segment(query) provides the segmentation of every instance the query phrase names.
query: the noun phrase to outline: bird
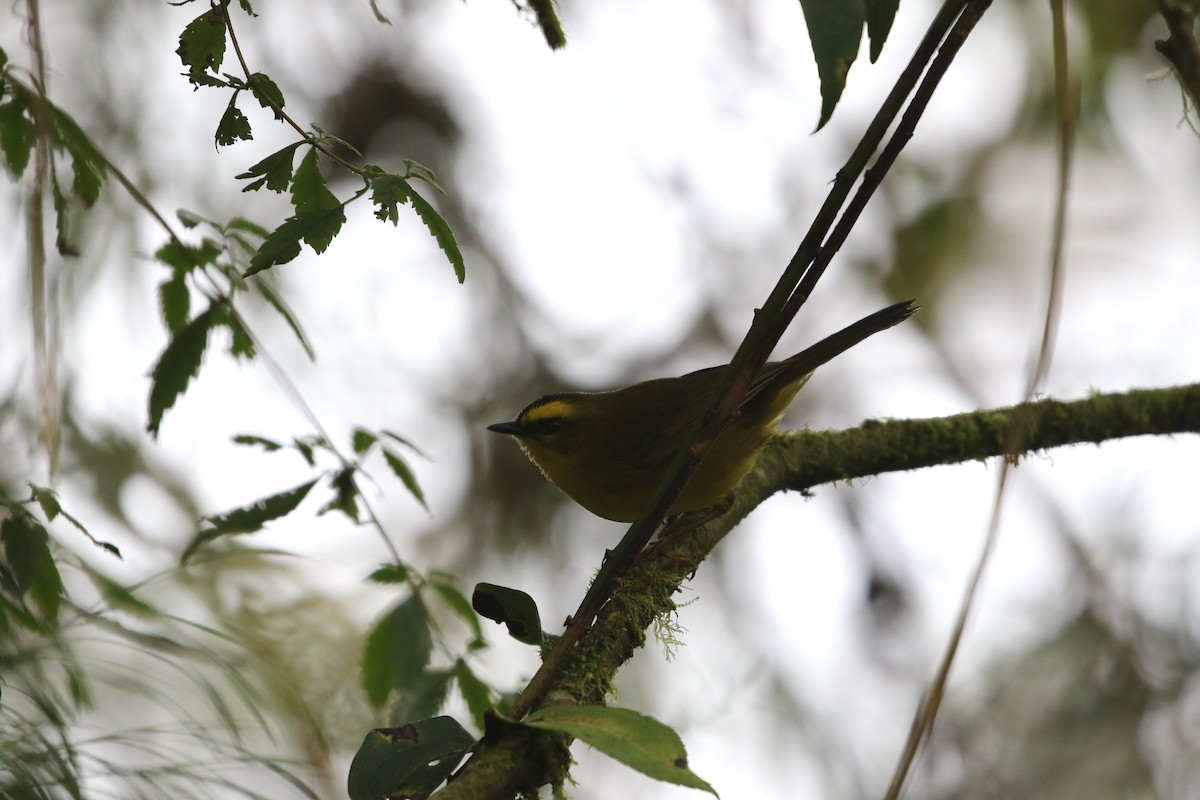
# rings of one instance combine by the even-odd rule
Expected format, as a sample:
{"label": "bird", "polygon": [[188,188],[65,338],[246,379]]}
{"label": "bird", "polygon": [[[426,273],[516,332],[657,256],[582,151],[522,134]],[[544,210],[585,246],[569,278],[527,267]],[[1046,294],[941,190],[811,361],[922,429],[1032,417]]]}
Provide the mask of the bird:
{"label": "bird", "polygon": [[[702,415],[716,405],[727,382],[729,364],[694,371],[681,376],[648,380],[610,391],[552,393],[527,404],[513,420],[487,425],[489,431],[511,436],[550,482],[594,515],[626,524],[636,519],[651,502],[666,469],[696,427]],[[669,515],[720,506],[752,468],[788,406],[816,368],[869,337],[909,318],[920,309],[911,300],[897,303],[861,319],[785,360],[765,363],[752,380],[746,394],[726,426],[719,433],[670,508]]]}

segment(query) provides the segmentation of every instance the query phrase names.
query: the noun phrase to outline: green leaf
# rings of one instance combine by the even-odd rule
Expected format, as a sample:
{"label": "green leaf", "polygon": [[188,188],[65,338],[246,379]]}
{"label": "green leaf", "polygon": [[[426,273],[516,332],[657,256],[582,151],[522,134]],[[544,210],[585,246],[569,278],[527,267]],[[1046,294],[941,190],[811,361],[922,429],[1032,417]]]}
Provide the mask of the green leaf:
{"label": "green leaf", "polygon": [[427,454],[410,440],[390,430],[385,429],[380,432],[385,436],[392,439],[398,443],[404,446],[426,460],[431,460],[428,454]]}
{"label": "green leaf", "polygon": [[[252,90],[261,107],[265,108],[280,109],[285,108],[285,99],[282,92],[274,81],[264,73],[258,72],[251,75],[249,81]],[[282,118],[278,111],[274,111],[276,119]]]}
{"label": "green leaf", "polygon": [[190,293],[186,281],[185,274],[177,271],[173,276],[159,285],[159,296],[161,316],[168,331],[173,334],[178,332],[186,325],[190,312]]}
{"label": "green leaf", "polygon": [[398,224],[398,204],[407,203],[412,205],[418,216],[430,231],[452,265],[459,283],[465,281],[465,263],[451,228],[432,206],[413,190],[410,184],[401,177],[391,174],[382,174],[371,178],[372,203],[377,206],[375,217]]}
{"label": "green leaf", "polygon": [[688,769],[685,747],[675,731],[657,720],[628,709],[592,705],[584,706],[565,704],[547,707],[535,711],[525,722],[528,726],[564,733],[574,737],[628,766],[656,779],[717,794],[711,786]]}
{"label": "green leaf", "polygon": [[57,144],[63,148],[70,155],[73,175],[72,192],[87,206],[91,206],[98,198],[100,189],[107,171],[107,166],[103,157],[90,139],[70,116],[56,106],[51,106],[54,131]]}
{"label": "green leaf", "polygon": [[248,506],[232,510],[223,514],[203,518],[210,526],[199,531],[189,543],[181,557],[181,562],[187,561],[202,546],[222,536],[251,533],[260,530],[267,523],[285,516],[295,510],[319,480],[315,479],[291,489],[263,498]]}
{"label": "green leaf", "polygon": [[198,84],[196,77],[210,71],[216,73],[223,61],[226,47],[226,29],[222,15],[218,8],[212,8],[190,22],[181,34],[176,52],[179,56],[183,65],[188,69],[189,80],[194,84]]}
{"label": "green leaf", "polygon": [[456,768],[476,740],[451,717],[439,716],[395,728],[377,729],[367,734],[350,767],[347,788],[351,800],[378,800],[389,797],[402,798],[424,798],[431,794]]}
{"label": "green leaf", "polygon": [[215,141],[218,146],[226,146],[234,144],[238,140],[248,141],[253,139],[252,129],[249,120],[235,104],[236,93],[228,105],[218,125],[215,135]]}
{"label": "green leaf", "polygon": [[870,43],[870,60],[873,64],[880,55],[898,10],[899,0],[865,0],[866,22],[868,36]]}
{"label": "green leaf", "polygon": [[254,532],[262,528],[266,523],[287,515],[297,508],[318,481],[314,479],[290,489],[261,499],[250,505],[218,515],[209,516],[205,518],[213,527],[215,531],[222,534]]}
{"label": "green leaf", "polygon": [[18,98],[0,106],[0,148],[4,154],[6,167],[13,178],[19,178],[28,166],[34,139],[34,124],[26,113],[27,105],[23,99]]}
{"label": "green leaf", "polygon": [[416,178],[425,182],[445,197],[447,193],[438,183],[435,175],[433,171],[427,167],[411,159],[406,159],[402,159],[406,167],[407,171],[406,177]]}
{"label": "green leaf", "polygon": [[817,129],[823,127],[831,117],[844,88],[848,72],[857,55],[866,18],[865,0],[800,0],[815,58],[821,85],[822,109]]}
{"label": "green leaf", "polygon": [[147,431],[153,436],[157,436],[163,415],[171,408],[186,389],[191,379],[197,375],[202,362],[210,330],[214,322],[215,308],[211,306],[173,335],[151,373],[151,389],[149,394]]}
{"label": "green leaf", "polygon": [[164,264],[179,272],[189,272],[197,268],[214,263],[221,252],[220,246],[212,240],[205,238],[198,246],[188,245],[178,241],[171,241],[159,248],[155,253],[155,258]]}
{"label": "green leaf", "polygon": [[156,608],[137,597],[126,587],[107,577],[84,564],[83,569],[104,598],[109,607],[115,610],[119,610],[143,618],[158,617],[160,613]]}
{"label": "green leaf", "polygon": [[[268,284],[267,280],[256,280],[252,283],[258,291],[283,319],[290,328],[311,361],[315,361],[315,351],[294,313],[282,298]],[[264,230],[263,236],[267,235]]]}
{"label": "green leaf", "polygon": [[240,445],[261,447],[268,452],[274,452],[282,449],[283,445],[275,441],[261,436],[246,434],[237,434],[232,439],[233,442]]}
{"label": "green leaf", "polygon": [[475,642],[484,643],[485,639],[479,616],[472,607],[470,601],[451,583],[452,577],[438,572],[430,576],[431,585],[449,607],[471,627]]}
{"label": "green leaf", "polygon": [[386,585],[399,584],[407,582],[409,574],[409,570],[407,566],[403,564],[384,564],[379,567],[368,576],[368,580],[377,583]]}
{"label": "green leaf", "polygon": [[488,583],[478,583],[472,595],[472,607],[481,615],[496,622],[505,624],[511,636],[521,642],[537,646],[542,643],[544,636],[540,623],[540,616],[535,602],[531,596],[519,590]]}
{"label": "green leaf", "polygon": [[26,513],[13,513],[0,522],[0,541],[4,546],[5,558],[17,590],[21,594],[28,593],[46,618],[52,622],[56,620],[65,591],[53,556],[49,547],[49,535],[43,526]]}
{"label": "green leaf", "polygon": [[56,248],[59,253],[66,256],[79,256],[79,251],[71,234],[73,215],[65,193],[63,191],[58,179],[57,173],[52,164],[51,171],[51,188],[52,202],[56,218]]}
{"label": "green leaf", "polygon": [[286,190],[291,182],[293,173],[292,166],[296,149],[306,142],[298,141],[279,150],[263,159],[254,165],[247,171],[236,176],[237,179],[247,180],[253,178],[259,178],[243,188],[243,192],[256,190],[264,186],[270,190],[280,193]]}
{"label": "green leaf", "polygon": [[231,334],[230,353],[238,359],[253,359],[256,354],[253,340],[249,333],[244,326],[239,316],[230,313],[222,307],[214,319],[214,325],[219,325],[228,328]]}
{"label": "green leaf", "polygon": [[414,687],[427,666],[432,652],[432,641],[426,608],[415,595],[395,607],[376,623],[368,635],[364,650],[362,666],[362,683],[367,699],[374,708],[382,708],[393,689],[404,693]]}
{"label": "green leaf", "polygon": [[446,669],[425,671],[417,679],[398,699],[390,712],[390,720],[397,722],[425,718],[437,714],[444,704],[454,677],[451,671]]}
{"label": "green leaf", "polygon": [[310,148],[296,170],[292,183],[292,202],[297,212],[301,212],[339,207],[340,203],[335,195],[328,189],[325,178],[320,172],[318,152],[315,148]]}
{"label": "green leaf", "polygon": [[469,710],[476,725],[482,729],[484,722],[484,715],[492,706],[491,691],[488,686],[475,675],[465,661],[458,659],[453,669],[453,674],[458,684],[460,692]]}
{"label": "green leaf", "polygon": [[288,263],[299,255],[301,239],[318,254],[323,253],[346,220],[344,208],[338,207],[301,212],[289,218],[267,236],[257,252],[251,259],[249,269],[243,274],[248,277],[276,265]]}
{"label": "green leaf", "polygon": [[383,454],[385,459],[392,471],[427,512],[428,510],[426,499],[411,469],[405,460],[391,449],[383,448]]}
{"label": "green leaf", "polygon": [[352,438],[352,446],[356,455],[361,455],[368,451],[378,440],[378,436],[362,428],[356,428],[353,433]]}

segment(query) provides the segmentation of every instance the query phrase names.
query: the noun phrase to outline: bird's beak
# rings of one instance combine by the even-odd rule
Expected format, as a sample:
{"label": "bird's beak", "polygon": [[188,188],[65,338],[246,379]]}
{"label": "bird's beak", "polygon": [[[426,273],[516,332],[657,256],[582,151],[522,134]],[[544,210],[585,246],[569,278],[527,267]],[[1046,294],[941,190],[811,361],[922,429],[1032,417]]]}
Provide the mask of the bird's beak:
{"label": "bird's beak", "polygon": [[487,425],[487,430],[507,435],[519,437],[524,436],[524,431],[520,425],[515,421],[504,422]]}

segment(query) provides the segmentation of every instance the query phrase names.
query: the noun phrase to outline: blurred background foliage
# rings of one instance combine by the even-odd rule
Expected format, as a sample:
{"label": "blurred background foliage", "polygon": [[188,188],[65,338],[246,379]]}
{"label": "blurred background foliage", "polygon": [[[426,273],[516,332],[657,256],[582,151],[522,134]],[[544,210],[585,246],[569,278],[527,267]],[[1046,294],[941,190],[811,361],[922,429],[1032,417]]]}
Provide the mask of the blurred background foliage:
{"label": "blurred background foliage", "polygon": [[[462,288],[415,219],[392,228],[353,218],[331,250],[275,270],[319,352],[314,366],[270,316],[245,313],[324,425],[341,435],[358,425],[397,429],[433,456],[418,468],[431,513],[382,480],[374,490],[385,527],[407,562],[524,589],[540,601],[548,625],[571,610],[618,529],[570,506],[508,442],[489,441],[482,430],[549,390],[608,387],[726,360],[935,6],[906,2],[879,64],[857,63],[834,121],[810,137],[820,106],[802,18],[795,3],[560,3],[569,47],[553,56],[513,8],[413,0],[378,4],[392,24],[377,23],[368,3],[258,2],[259,17],[239,22],[247,57],[284,87],[297,119],[315,121],[387,168],[409,157],[432,168],[449,194],[436,200],[468,259]],[[230,446],[232,434],[307,435],[306,421],[265,371],[214,357],[153,444],[143,432],[147,371],[167,340],[154,308],[161,234],[114,185],[80,221],[81,255],[51,263],[50,323],[61,425],[60,469],[52,476],[33,365],[22,211],[27,182],[0,192],[0,259],[0,488],[18,498],[28,481],[57,488],[65,508],[124,554],[120,563],[60,523],[49,528],[72,603],[53,632],[0,629],[0,793],[4,796],[342,796],[347,763],[367,729],[385,723],[361,697],[358,666],[365,629],[393,598],[362,580],[387,555],[372,532],[308,513],[177,566],[198,519],[295,484],[304,465]],[[1025,463],[1008,500],[1002,543],[913,797],[1186,798],[1200,796],[1194,441],[1124,442]],[[692,768],[725,794],[878,797],[939,651],[989,511],[994,472],[969,464],[771,501],[700,570],[679,620],[689,630],[672,662],[649,650],[622,674],[620,702],[675,725],[688,745]],[[791,425],[849,426],[868,416],[926,416],[1017,401],[1040,330],[1053,195],[1055,102],[1045,3],[997,3],[956,65],[913,141],[785,345],[794,348],[890,301],[917,296],[925,311],[889,340],[823,369],[793,407]],[[1198,143],[1179,92],[1151,44],[1164,33],[1151,3],[1110,0],[1069,5],[1079,109],[1065,313],[1047,393],[1061,395],[1195,381],[1200,335],[1192,308],[1200,287]],[[199,11],[162,4],[60,0],[41,3],[52,95],[159,207],[275,224],[287,210],[277,197],[240,194],[233,176],[289,139],[256,119],[257,141],[213,152],[210,139],[225,100],[189,90],[173,51],[180,29]],[[685,796],[580,751],[573,797]],[[499,689],[511,689],[534,670],[533,654],[494,632],[473,665]],[[27,61],[19,4],[0,37],[12,61]]]}

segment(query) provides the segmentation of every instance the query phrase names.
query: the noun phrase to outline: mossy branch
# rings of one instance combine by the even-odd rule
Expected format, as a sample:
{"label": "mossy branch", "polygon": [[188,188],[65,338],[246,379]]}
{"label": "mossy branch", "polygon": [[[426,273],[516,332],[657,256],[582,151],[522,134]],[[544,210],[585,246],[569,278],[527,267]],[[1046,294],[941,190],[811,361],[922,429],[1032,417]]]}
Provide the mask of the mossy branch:
{"label": "mossy branch", "polygon": [[[1072,403],[1045,399],[1031,404],[928,419],[868,421],[855,428],[835,431],[796,431],[775,436],[752,473],[739,487],[729,511],[713,523],[651,548],[639,559],[570,654],[547,695],[548,702],[604,703],[618,669],[645,643],[645,631],[657,617],[675,610],[673,596],[720,539],[767,497],[784,490],[806,490],[822,484],[892,472],[999,457],[1015,458],[1056,447],[1147,435],[1200,433],[1200,385],[1095,395]],[[537,782],[561,784],[565,777],[566,759],[549,755],[559,751],[560,741],[523,726],[495,725],[460,774],[437,795],[441,798],[509,798],[529,792]],[[1024,443],[1014,453],[1014,441]]]}

